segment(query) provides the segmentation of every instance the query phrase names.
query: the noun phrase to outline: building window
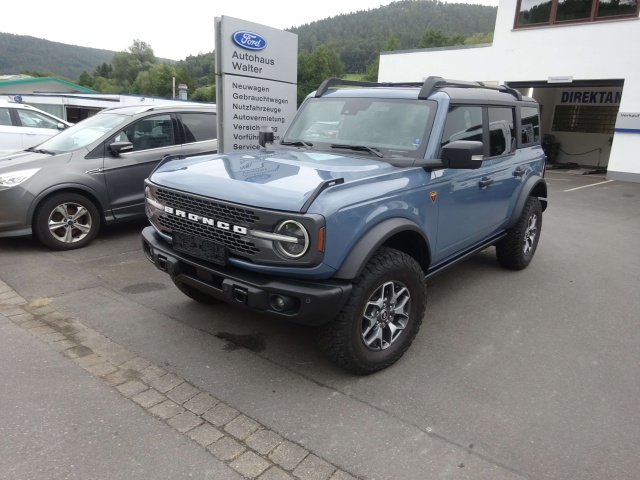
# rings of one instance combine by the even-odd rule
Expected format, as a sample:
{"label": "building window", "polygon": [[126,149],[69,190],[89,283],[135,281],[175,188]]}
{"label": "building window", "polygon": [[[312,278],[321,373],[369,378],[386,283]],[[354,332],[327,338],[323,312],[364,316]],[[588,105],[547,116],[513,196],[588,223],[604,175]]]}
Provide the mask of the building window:
{"label": "building window", "polygon": [[638,0],[518,0],[518,5],[515,23],[516,28],[532,26],[584,22],[639,16]]}
{"label": "building window", "polygon": [[586,133],[590,133],[613,134],[619,106],[596,106],[574,105],[556,105],[554,113],[554,118],[552,127],[552,131],[559,132]]}

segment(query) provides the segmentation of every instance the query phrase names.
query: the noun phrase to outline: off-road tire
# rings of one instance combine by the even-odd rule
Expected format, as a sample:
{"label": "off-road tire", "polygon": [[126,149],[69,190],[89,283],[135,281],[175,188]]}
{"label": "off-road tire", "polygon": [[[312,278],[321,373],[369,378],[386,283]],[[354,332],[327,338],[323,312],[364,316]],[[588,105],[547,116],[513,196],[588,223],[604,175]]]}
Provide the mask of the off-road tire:
{"label": "off-road tire", "polygon": [[171,275],[171,279],[177,288],[184,294],[191,299],[204,304],[213,305],[223,303],[222,301],[215,298],[202,292],[191,286],[180,281],[178,277]]}
{"label": "off-road tire", "polygon": [[[363,271],[354,282],[351,296],[338,316],[320,329],[318,339],[321,350],[330,358],[343,368],[351,372],[362,375],[370,374],[388,367],[400,359],[410,346],[418,332],[422,322],[426,304],[426,284],[423,271],[417,262],[407,254],[391,248],[382,247],[368,262]],[[405,327],[385,349],[373,350],[367,346],[364,331],[372,316],[369,310],[374,303],[372,299],[386,288],[397,288],[403,292],[403,297],[408,299],[409,305],[406,309],[408,316]],[[380,345],[383,340],[376,340],[373,346]],[[365,320],[365,310],[370,314]],[[383,318],[381,314],[374,318]],[[385,318],[391,318],[386,313]]]}
{"label": "off-road tire", "polygon": [[514,270],[521,270],[528,266],[534,256],[540,237],[542,222],[542,209],[540,201],[537,197],[529,197],[526,202],[517,223],[509,232],[507,236],[496,245],[496,256],[498,261],[503,267]]}
{"label": "off-road tire", "polygon": [[43,244],[55,250],[68,250],[81,248],[86,246],[93,241],[99,231],[101,223],[101,216],[93,202],[83,195],[69,192],[62,192],[54,195],[44,200],[38,207],[34,215],[32,226],[35,237]]}

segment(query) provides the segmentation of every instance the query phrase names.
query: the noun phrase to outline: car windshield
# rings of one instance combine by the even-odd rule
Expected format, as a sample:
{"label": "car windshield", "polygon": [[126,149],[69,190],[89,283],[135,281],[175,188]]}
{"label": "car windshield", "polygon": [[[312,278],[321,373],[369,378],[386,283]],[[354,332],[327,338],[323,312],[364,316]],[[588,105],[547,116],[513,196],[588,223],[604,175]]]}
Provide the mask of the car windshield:
{"label": "car windshield", "polygon": [[369,155],[399,157],[421,157],[426,147],[433,115],[435,111],[435,104],[430,101],[406,99],[357,98],[328,98],[309,99],[301,107],[296,119],[282,140],[283,145],[304,146],[312,145],[314,149],[350,150]]}
{"label": "car windshield", "polygon": [[129,117],[117,114],[98,114],[72,126],[39,145],[37,148],[43,150],[58,153],[73,151],[85,147],[126,121]]}

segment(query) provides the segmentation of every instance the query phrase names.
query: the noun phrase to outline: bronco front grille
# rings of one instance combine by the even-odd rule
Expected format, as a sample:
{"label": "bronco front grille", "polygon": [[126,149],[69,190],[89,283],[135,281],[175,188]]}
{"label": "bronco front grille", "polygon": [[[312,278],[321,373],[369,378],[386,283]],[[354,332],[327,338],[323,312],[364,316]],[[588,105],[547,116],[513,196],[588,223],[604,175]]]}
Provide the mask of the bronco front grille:
{"label": "bronco front grille", "polygon": [[[256,223],[260,221],[260,217],[251,210],[231,204],[215,201],[158,188],[155,193],[156,197],[162,204],[194,214],[235,225],[249,228]],[[164,213],[159,216],[158,220],[162,227],[198,236],[225,245],[230,251],[247,256],[252,256],[259,253],[260,249],[243,235],[204,224],[180,217]]]}

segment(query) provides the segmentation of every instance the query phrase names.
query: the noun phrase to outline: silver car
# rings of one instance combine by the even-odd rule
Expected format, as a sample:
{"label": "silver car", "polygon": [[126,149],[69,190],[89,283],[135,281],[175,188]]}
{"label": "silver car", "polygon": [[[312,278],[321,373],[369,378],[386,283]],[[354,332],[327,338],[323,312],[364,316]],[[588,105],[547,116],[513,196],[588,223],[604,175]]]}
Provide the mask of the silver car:
{"label": "silver car", "polygon": [[0,157],[0,237],[33,235],[48,247],[58,250],[66,250],[84,247],[94,239],[102,224],[144,217],[144,181],[155,167],[164,157],[175,155],[217,152],[216,105],[185,105],[119,107],[105,110],[65,130],[41,144],[22,151]]}

